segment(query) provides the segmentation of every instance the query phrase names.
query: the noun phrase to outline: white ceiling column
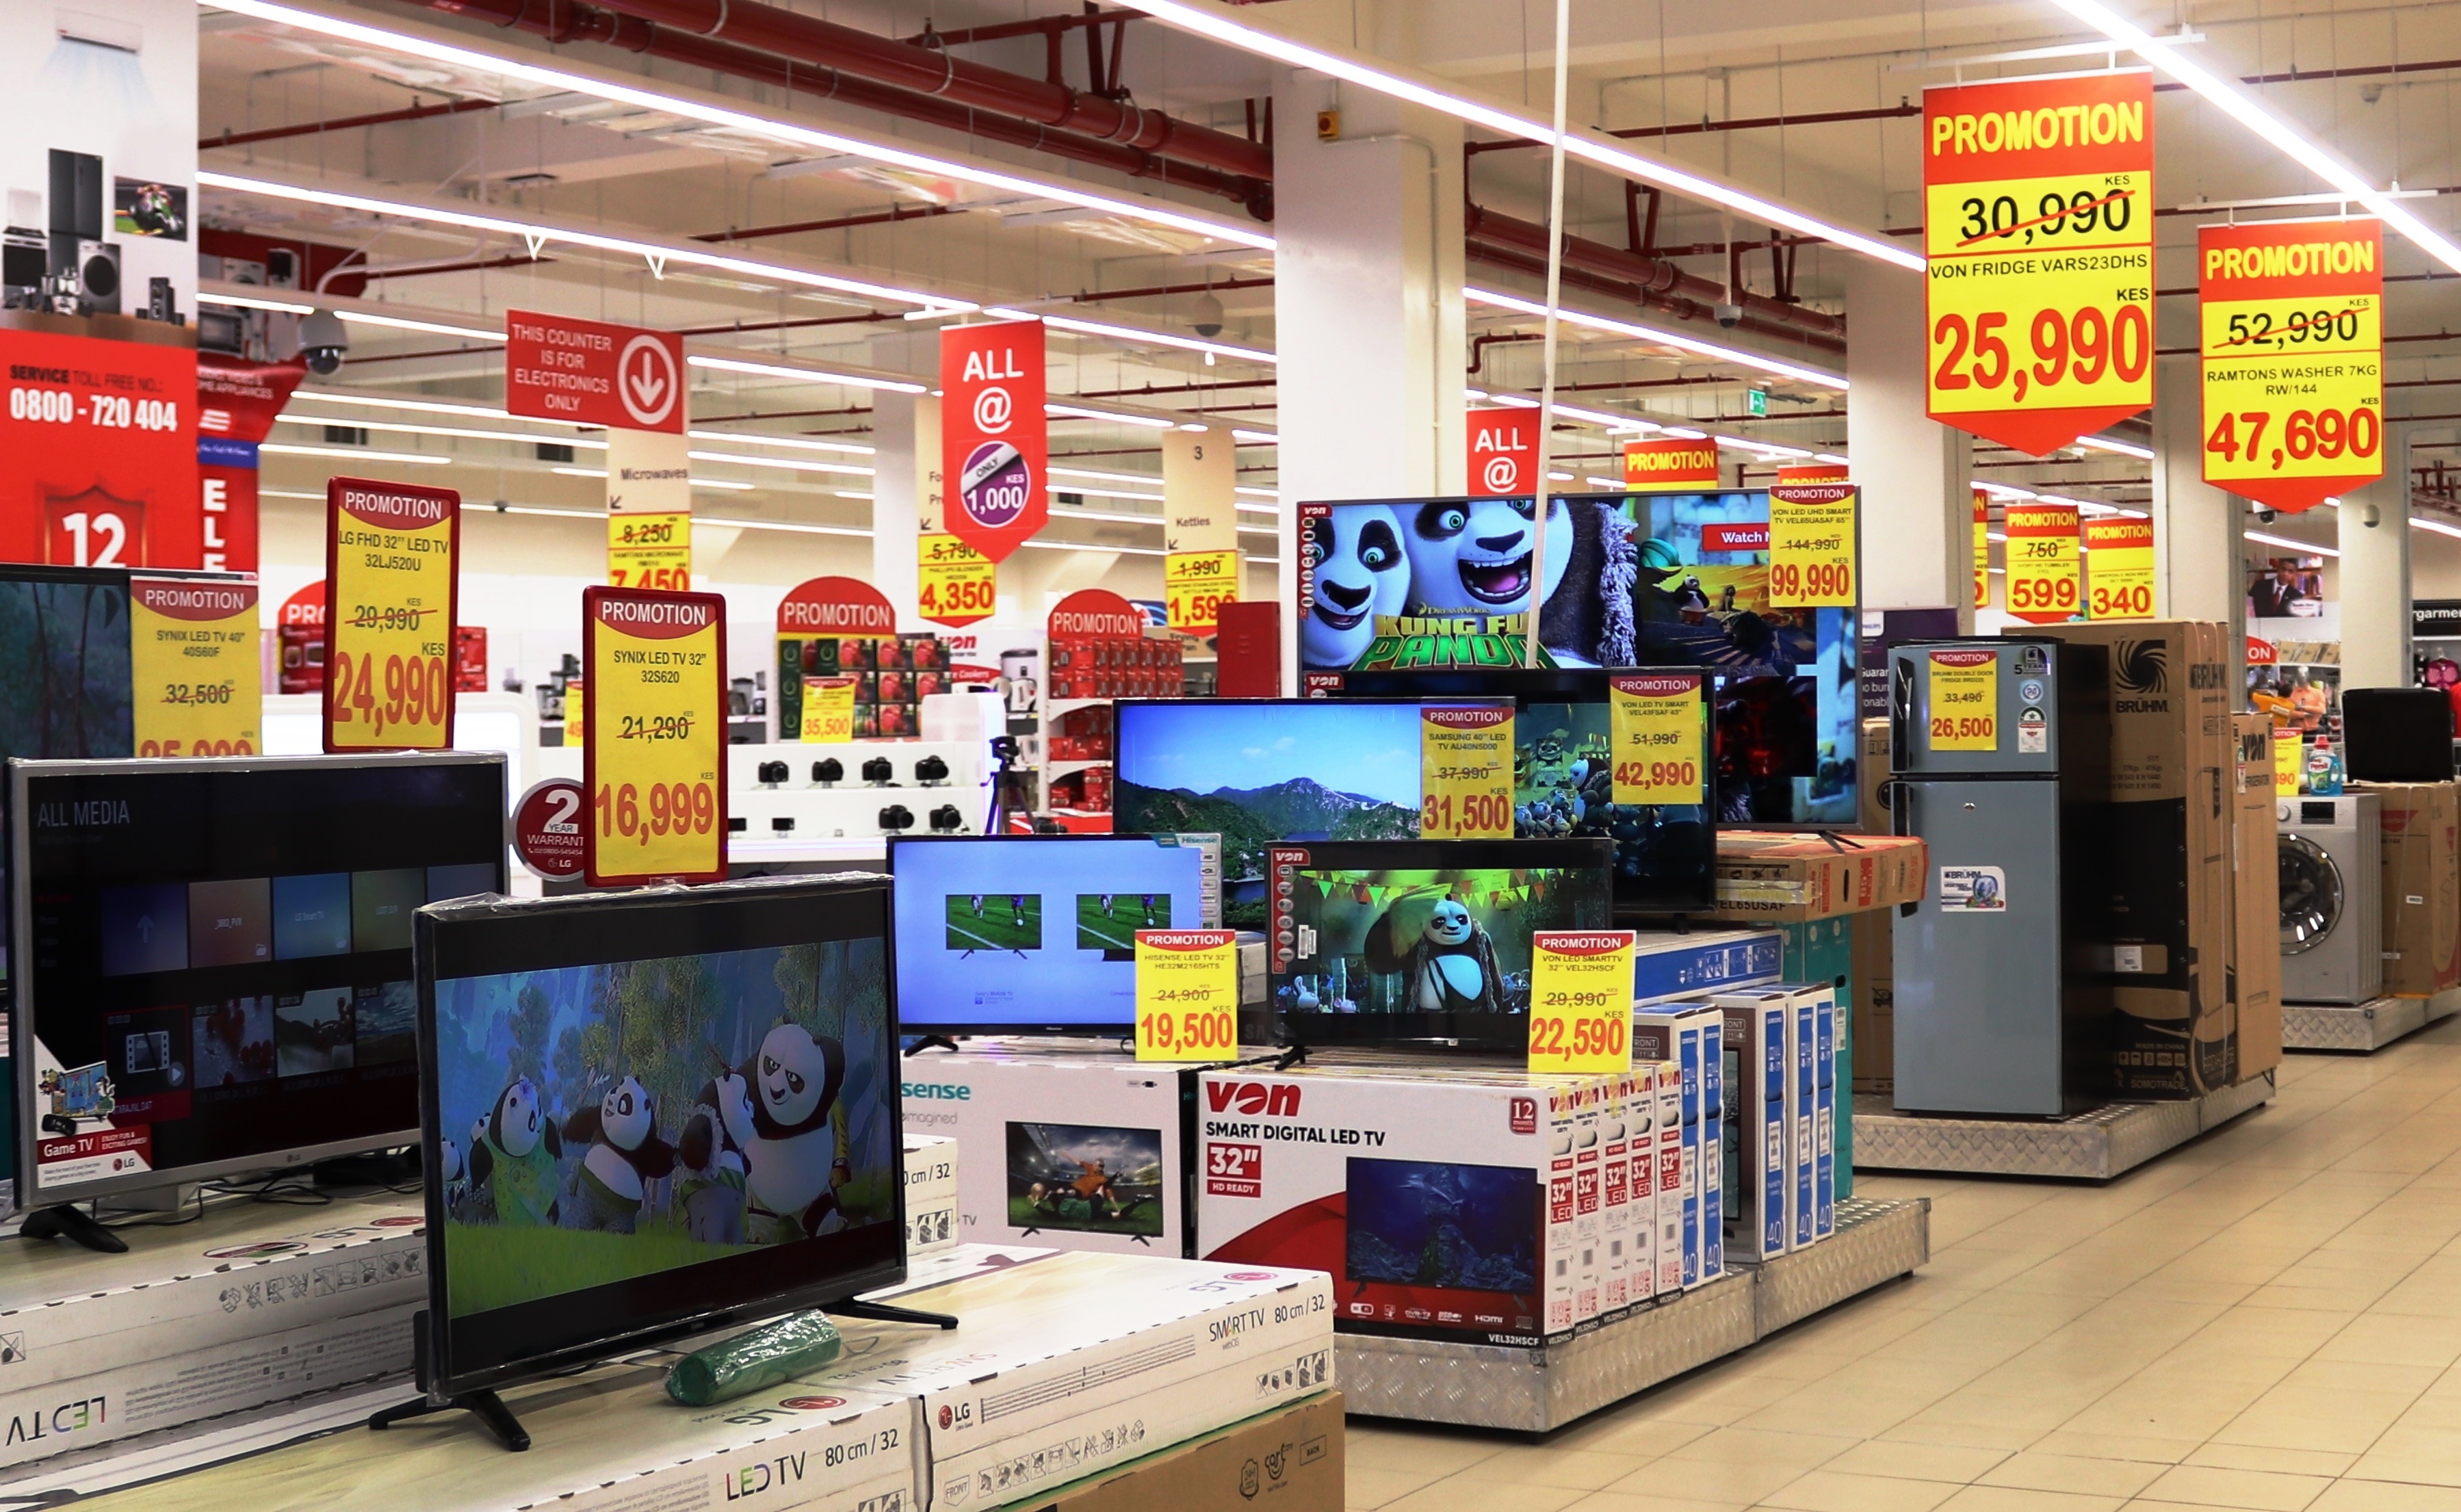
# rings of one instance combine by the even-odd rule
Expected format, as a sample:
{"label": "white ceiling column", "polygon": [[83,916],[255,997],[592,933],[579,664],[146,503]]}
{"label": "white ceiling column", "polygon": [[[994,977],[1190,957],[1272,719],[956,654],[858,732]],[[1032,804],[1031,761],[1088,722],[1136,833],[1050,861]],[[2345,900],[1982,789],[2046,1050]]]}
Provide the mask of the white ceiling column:
{"label": "white ceiling column", "polygon": [[1972,628],[1971,444],[1968,436],[1927,417],[1924,286],[1923,277],[1870,259],[1854,259],[1844,268],[1851,319],[1846,406],[1851,480],[1861,489],[1863,606],[1874,609],[1957,607],[1961,628]]}
{"label": "white ceiling column", "polygon": [[2411,685],[2410,641],[2411,620],[2408,424],[2386,424],[2383,445],[2384,476],[2376,481],[2343,496],[2338,513],[2343,688],[2404,688]]}
{"label": "white ceiling column", "polygon": [[2156,557],[2157,614],[2162,617],[2224,621],[2245,634],[2244,524],[2247,509],[2242,500],[2203,481],[2202,360],[2194,354],[2155,358],[2155,405],[2152,414],[2154,458],[2150,464]]}

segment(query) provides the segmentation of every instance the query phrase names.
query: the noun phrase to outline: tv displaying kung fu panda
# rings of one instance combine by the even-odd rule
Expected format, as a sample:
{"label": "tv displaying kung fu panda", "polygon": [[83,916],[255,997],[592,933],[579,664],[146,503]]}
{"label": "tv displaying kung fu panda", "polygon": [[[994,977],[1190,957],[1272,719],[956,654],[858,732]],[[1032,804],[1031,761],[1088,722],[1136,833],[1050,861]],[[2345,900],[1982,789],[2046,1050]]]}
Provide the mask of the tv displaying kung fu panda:
{"label": "tv displaying kung fu panda", "polygon": [[427,907],[417,918],[431,1285],[427,1390],[432,1399],[484,1390],[732,1319],[827,1304],[904,1277],[897,1062],[887,878],[836,876]]}

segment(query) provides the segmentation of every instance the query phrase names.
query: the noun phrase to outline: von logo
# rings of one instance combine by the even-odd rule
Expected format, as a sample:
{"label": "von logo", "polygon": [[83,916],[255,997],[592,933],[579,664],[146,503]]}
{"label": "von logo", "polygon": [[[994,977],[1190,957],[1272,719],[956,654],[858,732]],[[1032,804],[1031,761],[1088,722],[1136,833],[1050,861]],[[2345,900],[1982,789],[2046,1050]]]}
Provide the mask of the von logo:
{"label": "von logo", "polygon": [[2123,641],[2117,644],[2112,670],[2116,685],[2123,692],[2144,694],[2167,693],[2168,672],[2166,647],[2159,641]]}

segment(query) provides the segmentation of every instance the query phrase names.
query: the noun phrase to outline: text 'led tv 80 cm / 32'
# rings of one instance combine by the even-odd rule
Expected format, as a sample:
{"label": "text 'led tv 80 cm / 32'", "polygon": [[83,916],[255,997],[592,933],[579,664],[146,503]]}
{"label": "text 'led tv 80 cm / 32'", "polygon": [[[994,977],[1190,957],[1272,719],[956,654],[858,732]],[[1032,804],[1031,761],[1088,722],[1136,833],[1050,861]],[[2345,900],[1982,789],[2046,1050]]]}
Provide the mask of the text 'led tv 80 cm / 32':
{"label": "text 'led tv 80 cm / 32'", "polygon": [[897,934],[896,1000],[904,1033],[1127,1033],[1135,1023],[1135,934],[1138,929],[1219,927],[1219,867],[1203,845],[1171,836],[895,838],[889,847]]}
{"label": "text 'led tv 80 cm / 32'", "polygon": [[21,952],[17,1018],[22,1203],[33,1207],[417,1141],[417,1124],[411,916],[425,902],[502,889],[505,765],[494,755],[433,755],[10,762],[13,905]]}
{"label": "text 'led tv 80 cm / 32'", "polygon": [[1275,906],[1269,942],[1273,1015],[1285,1042],[1305,1046],[1421,1041],[1513,1051],[1526,1045],[1534,932],[1605,928],[1610,922],[1613,844],[1605,840],[1408,841],[1275,845],[1269,854],[1269,877]]}
{"label": "text 'led tv 80 cm / 32'", "polygon": [[419,912],[418,988],[431,1296],[423,1389],[438,1403],[738,1319],[830,1304],[903,1278],[905,1272],[897,1045],[888,878],[854,874],[527,900],[473,900]]}

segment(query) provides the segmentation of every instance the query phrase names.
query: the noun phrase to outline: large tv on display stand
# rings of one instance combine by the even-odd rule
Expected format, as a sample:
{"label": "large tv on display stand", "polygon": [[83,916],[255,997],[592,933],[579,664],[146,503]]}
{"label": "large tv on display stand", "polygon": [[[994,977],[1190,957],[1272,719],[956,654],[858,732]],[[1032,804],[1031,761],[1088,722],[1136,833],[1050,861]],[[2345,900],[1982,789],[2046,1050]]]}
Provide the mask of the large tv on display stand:
{"label": "large tv on display stand", "polygon": [[503,888],[505,763],[497,755],[448,754],[9,762],[11,898],[17,954],[18,1192],[28,1232],[119,1250],[125,1245],[74,1203],[107,1198],[133,1206],[187,1183],[410,1145],[418,1139],[411,923],[423,903]]}
{"label": "large tv on display stand", "polygon": [[854,1302],[855,1293],[900,1282],[906,1273],[897,1039],[888,878],[851,873],[524,900],[472,900],[422,909],[416,922],[430,1302],[418,1324],[420,1398],[375,1416],[374,1428],[446,1408],[470,1409],[510,1448],[528,1438],[494,1394],[501,1388],[731,1323],[803,1309],[953,1327],[953,1320]]}

